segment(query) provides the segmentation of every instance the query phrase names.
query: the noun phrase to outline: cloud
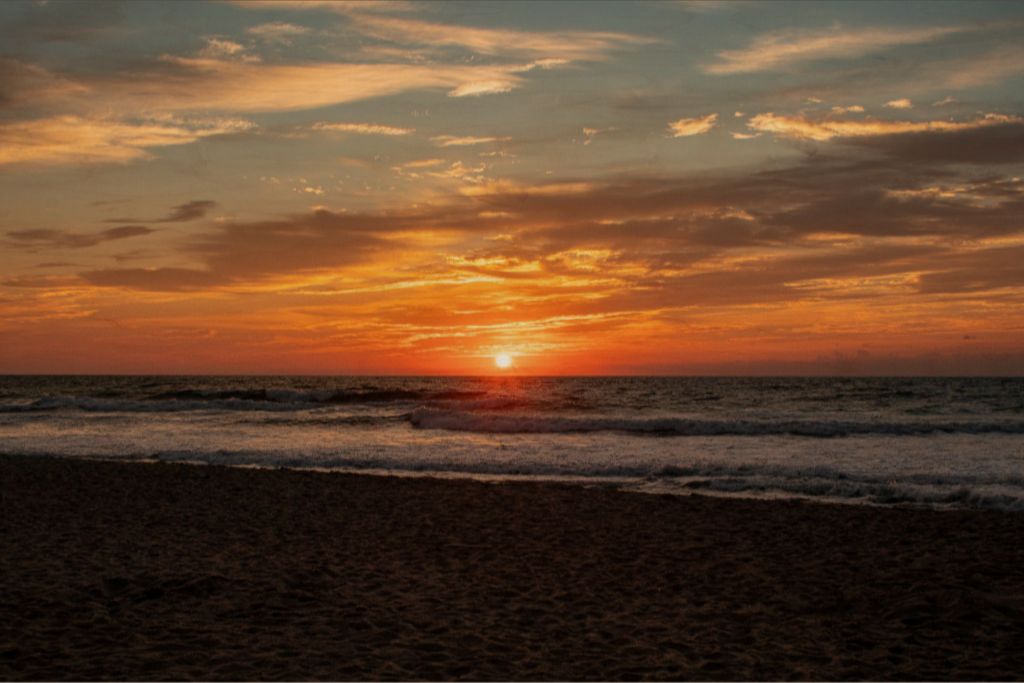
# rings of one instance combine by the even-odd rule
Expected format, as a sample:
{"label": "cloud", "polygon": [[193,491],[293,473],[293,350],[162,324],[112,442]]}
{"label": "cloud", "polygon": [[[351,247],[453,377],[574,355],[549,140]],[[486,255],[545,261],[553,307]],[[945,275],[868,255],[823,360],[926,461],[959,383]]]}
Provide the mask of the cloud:
{"label": "cloud", "polygon": [[293,10],[327,10],[345,14],[370,11],[406,11],[415,10],[420,3],[415,3],[408,0],[228,0],[231,4],[248,9],[257,10],[280,10],[284,9]]}
{"label": "cloud", "polygon": [[970,292],[986,292],[1008,288],[1024,288],[1024,270],[1021,266],[1024,261],[1024,246],[1014,245],[953,254],[944,259],[940,267],[921,275],[917,283],[921,292],[932,294],[960,294]]}
{"label": "cloud", "polygon": [[500,79],[473,82],[462,84],[448,92],[448,96],[453,97],[479,96],[489,94],[496,94],[510,92],[516,85],[515,81]]}
{"label": "cloud", "polygon": [[505,141],[510,139],[506,137],[484,136],[461,136],[442,135],[429,138],[433,143],[440,147],[463,146],[470,146]]}
{"label": "cloud", "polygon": [[354,29],[375,38],[408,45],[426,45],[436,47],[455,47],[490,56],[512,56],[570,61],[600,61],[614,50],[655,43],[654,39],[625,33],[576,31],[536,32],[476,27],[438,23],[388,16],[359,14],[353,18]]}
{"label": "cloud", "polygon": [[190,221],[205,217],[213,208],[217,206],[217,202],[210,200],[192,200],[182,204],[172,207],[164,217],[152,219],[133,218],[121,217],[107,219],[103,222],[112,223],[161,223],[184,222]]}
{"label": "cloud", "polygon": [[718,62],[705,66],[704,70],[709,74],[726,75],[776,70],[802,62],[829,59],[858,57],[904,45],[911,45],[932,42],[953,34],[979,29],[972,27],[933,27],[892,29],[881,27],[846,30],[837,25],[829,29],[812,31],[804,30],[790,30],[760,36],[744,49],[722,51],[718,53]]}
{"label": "cloud", "polygon": [[122,111],[154,110],[175,112],[190,111],[272,112],[302,110],[393,95],[412,90],[440,89],[450,91],[474,84],[500,81],[510,88],[521,86],[523,79],[512,65],[485,65],[475,66],[440,64],[336,63],[270,64],[247,61],[187,57],[165,56],[152,76],[161,79],[160,88],[138,88],[138,80],[146,74],[137,74],[131,79],[116,78],[100,79],[92,86],[103,93],[106,104]]}
{"label": "cloud", "polygon": [[[1024,236],[1018,217],[1024,212],[1024,188],[1018,179],[993,177],[990,171],[976,177],[913,163],[812,157],[796,165],[757,172],[730,171],[663,177],[614,177],[540,184],[504,180],[479,183],[435,203],[405,209],[351,214],[322,210],[270,220],[227,223],[179,245],[177,267],[88,270],[79,277],[93,285],[157,291],[181,291],[254,288],[283,296],[302,290],[318,295],[358,293],[360,302],[380,301],[379,320],[402,327],[399,339],[457,316],[452,328],[469,335],[467,324],[538,320],[549,315],[616,316],[628,311],[651,316],[721,312],[729,307],[772,304],[778,312],[796,304],[836,315],[833,306],[854,306],[847,311],[898,305],[901,316],[914,306],[930,306],[928,297],[971,296],[997,289],[1013,294],[1022,276],[1005,244],[1019,245]],[[391,290],[411,291],[425,293],[389,299]],[[492,300],[501,304],[496,310],[478,303]],[[459,301],[474,303],[455,314]],[[792,319],[784,334],[792,339]]]}
{"label": "cloud", "polygon": [[[10,71],[12,85],[0,99],[0,106],[35,103],[45,98],[59,105],[64,115],[0,123],[0,164],[25,163],[54,164],[123,163],[150,157],[152,148],[193,142],[202,138],[254,127],[242,119],[187,119],[196,112],[228,112],[237,117],[240,113],[304,110],[398,94],[413,90],[441,90],[456,98],[508,92],[523,85],[526,73],[563,66],[571,60],[596,60],[621,47],[651,43],[650,39],[610,32],[533,32],[463,27],[366,14],[367,4],[349,5],[344,11],[357,9],[352,26],[379,39],[418,43],[432,47],[459,46],[493,57],[530,57],[530,63],[491,64],[443,63],[417,64],[333,62],[263,63],[238,42],[222,37],[208,37],[198,56],[162,55],[157,61],[136,63],[130,71],[84,72],[71,77],[50,72],[40,67],[7,60],[0,62],[0,75]],[[277,38],[298,33],[291,23],[273,22],[253,27],[251,35]],[[350,127],[347,132],[370,132]],[[150,118],[138,118],[141,111]]]}
{"label": "cloud", "polygon": [[840,115],[848,113],[863,113],[865,110],[863,106],[859,105],[852,105],[848,106],[834,106],[830,109],[833,114]]}
{"label": "cloud", "polygon": [[274,21],[261,24],[247,28],[246,32],[261,40],[272,43],[290,44],[293,38],[310,33],[311,29],[307,27],[280,21]]}
{"label": "cloud", "polygon": [[1007,164],[1020,163],[1024,158],[1024,123],[1017,121],[995,125],[948,132],[928,132],[906,133],[869,137],[849,138],[846,143],[880,151],[889,157],[918,164],[963,163],[974,164]]}
{"label": "cloud", "polygon": [[483,164],[473,167],[467,166],[460,161],[455,161],[448,168],[442,171],[427,172],[432,177],[462,180],[472,183],[478,183],[483,182],[484,178],[480,174],[487,168]]}
{"label": "cloud", "polygon": [[445,159],[435,158],[430,159],[414,160],[394,166],[392,169],[400,173],[404,171],[413,171],[426,168],[436,167],[445,163]]}
{"label": "cloud", "polygon": [[718,116],[716,112],[702,117],[692,118],[682,118],[668,124],[673,137],[684,137],[704,134],[711,130],[716,124]]}
{"label": "cloud", "polygon": [[161,223],[174,222],[183,222],[195,220],[203,217],[218,204],[212,200],[194,200],[183,204],[173,207],[169,214],[165,217],[156,221]]}
{"label": "cloud", "polygon": [[324,131],[343,132],[369,135],[402,136],[408,135],[415,132],[415,129],[390,126],[382,124],[364,123],[343,123],[319,122],[312,125],[312,130]]}
{"label": "cloud", "polygon": [[139,225],[125,225],[95,233],[78,233],[48,229],[31,229],[6,232],[7,236],[19,246],[34,248],[42,247],[61,248],[84,248],[94,246],[106,242],[125,239],[150,234],[155,230]]}
{"label": "cloud", "polygon": [[937,75],[946,86],[954,88],[974,88],[1001,82],[1009,77],[1024,74],[1024,48],[1015,45],[998,48],[988,53],[971,57],[967,59],[955,59],[947,60],[937,65]]}
{"label": "cloud", "polygon": [[210,59],[229,58],[242,55],[245,51],[245,47],[237,42],[225,39],[213,37],[209,37],[205,38],[206,45],[199,51],[199,57]]}
{"label": "cloud", "polygon": [[598,135],[612,129],[600,129],[588,127],[584,127],[582,130],[583,136],[583,145],[590,145],[596,137]]}
{"label": "cloud", "polygon": [[378,214],[337,213],[322,209],[271,221],[236,222],[219,225],[210,233],[190,240],[180,248],[180,255],[192,261],[199,261],[204,267],[118,268],[86,271],[79,276],[94,285],[154,291],[182,291],[255,282],[269,278],[336,269],[366,262],[381,253],[395,254],[410,246],[396,234],[435,228],[474,230],[480,221],[466,213],[451,214],[447,210]]}
{"label": "cloud", "polygon": [[943,106],[957,102],[955,98],[951,96],[946,96],[940,100],[933,102],[931,106],[938,107]]}
{"label": "cloud", "polygon": [[122,163],[148,157],[150,148],[187,144],[203,138],[248,130],[254,127],[253,123],[240,119],[213,119],[172,122],[150,121],[128,122],[106,119],[92,119],[70,115],[0,124],[0,165],[25,163],[52,165],[100,163]]}
{"label": "cloud", "polygon": [[[252,130],[256,124],[237,116],[237,112],[300,110],[394,94],[413,89],[440,89],[459,92],[462,85],[474,89],[481,83],[500,81],[512,88],[523,81],[511,66],[489,66],[315,63],[298,65],[270,65],[247,61],[189,57],[167,57],[129,75],[120,74],[92,76],[75,81],[21,63],[0,62],[0,75],[5,65],[22,75],[13,80],[22,88],[7,96],[9,105],[43,92],[65,110],[79,113],[0,123],[0,164],[70,165],[104,163],[125,163],[151,157],[153,148],[191,143],[203,138]],[[232,116],[193,116],[193,111],[231,111]]]}
{"label": "cloud", "polygon": [[559,182],[539,184],[524,184],[503,180],[484,183],[476,186],[461,189],[463,195],[482,197],[507,196],[555,196],[587,193],[596,187],[590,182]]}
{"label": "cloud", "polygon": [[945,50],[933,49],[918,55],[899,55],[885,60],[885,69],[872,62],[835,65],[826,70],[807,70],[804,75],[810,80],[781,89],[776,86],[762,91],[762,96],[776,98],[781,95],[791,99],[803,98],[810,94],[818,96],[825,95],[833,99],[863,97],[866,92],[897,92],[912,101],[934,99],[936,92],[976,88],[1001,83],[1009,78],[1024,75],[1024,48],[1009,46],[997,47],[986,52],[978,52],[968,46],[972,42],[982,47],[1017,38],[1010,29],[1016,27],[1012,24],[1005,24],[1001,32],[998,25],[992,25],[990,32],[950,45]]}
{"label": "cloud", "polygon": [[4,85],[0,93],[0,108],[29,107],[37,107],[64,98],[86,94],[89,89],[69,78],[52,72],[41,66],[10,58],[0,57],[0,82]]}
{"label": "cloud", "polygon": [[742,7],[756,6],[756,3],[751,0],[677,0],[678,5],[682,7],[685,11],[701,14],[713,13],[729,11],[734,11]]}
{"label": "cloud", "polygon": [[899,109],[911,109],[913,105],[911,100],[907,98],[901,98],[897,99],[886,102],[884,106],[888,108]]}
{"label": "cloud", "polygon": [[746,125],[753,130],[772,133],[786,137],[819,141],[824,141],[836,138],[875,136],[929,132],[956,132],[1022,122],[1020,117],[989,113],[978,119],[960,122],[940,120],[924,121],[845,120],[811,119],[805,116],[792,116],[778,115],[769,112],[752,117]]}
{"label": "cloud", "polygon": [[223,230],[191,248],[193,252],[201,256],[212,272],[231,279],[246,281],[277,274],[289,274],[337,268],[364,262],[379,251],[388,248],[398,252],[400,245],[390,244],[357,224],[359,219],[322,210],[287,220],[266,222],[229,224]]}
{"label": "cloud", "polygon": [[526,64],[515,68],[515,72],[527,72],[537,69],[548,70],[569,64],[568,60],[560,58],[545,58],[538,59]]}

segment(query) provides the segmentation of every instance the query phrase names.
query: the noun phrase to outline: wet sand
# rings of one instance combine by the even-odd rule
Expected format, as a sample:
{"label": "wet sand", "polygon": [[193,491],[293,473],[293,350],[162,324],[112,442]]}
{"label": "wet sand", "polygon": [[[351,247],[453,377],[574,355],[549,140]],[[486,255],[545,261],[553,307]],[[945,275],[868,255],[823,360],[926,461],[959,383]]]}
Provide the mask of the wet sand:
{"label": "wet sand", "polygon": [[551,484],[501,484],[172,465],[147,465],[0,457],[0,677],[7,679],[923,679],[1021,679],[1024,675],[1024,515],[998,512],[954,512],[645,495]]}

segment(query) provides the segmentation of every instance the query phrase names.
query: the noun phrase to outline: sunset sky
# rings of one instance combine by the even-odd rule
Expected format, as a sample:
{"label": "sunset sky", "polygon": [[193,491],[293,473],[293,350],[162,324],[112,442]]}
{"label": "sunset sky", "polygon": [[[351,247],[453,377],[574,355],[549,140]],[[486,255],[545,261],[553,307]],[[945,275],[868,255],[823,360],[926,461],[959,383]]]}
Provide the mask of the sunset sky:
{"label": "sunset sky", "polygon": [[58,2],[0,2],[0,372],[462,374],[492,373],[501,352],[521,374],[1024,374],[1024,2],[650,2]]}

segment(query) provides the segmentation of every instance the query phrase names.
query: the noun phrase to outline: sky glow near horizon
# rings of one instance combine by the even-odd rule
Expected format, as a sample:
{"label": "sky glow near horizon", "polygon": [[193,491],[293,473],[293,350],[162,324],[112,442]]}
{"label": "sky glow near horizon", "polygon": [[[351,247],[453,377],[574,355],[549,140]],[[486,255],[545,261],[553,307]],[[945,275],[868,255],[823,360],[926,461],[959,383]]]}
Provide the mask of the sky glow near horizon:
{"label": "sky glow near horizon", "polygon": [[49,2],[0,4],[0,372],[467,374],[494,373],[496,355],[508,353],[521,374],[1024,374],[1024,5],[1012,3],[565,2],[561,3],[247,2]]}

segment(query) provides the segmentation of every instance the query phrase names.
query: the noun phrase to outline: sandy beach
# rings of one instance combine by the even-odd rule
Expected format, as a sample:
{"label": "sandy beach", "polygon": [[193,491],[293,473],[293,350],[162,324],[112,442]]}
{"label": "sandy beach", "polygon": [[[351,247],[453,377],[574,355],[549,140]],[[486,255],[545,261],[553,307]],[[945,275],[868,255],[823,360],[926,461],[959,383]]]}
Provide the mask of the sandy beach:
{"label": "sandy beach", "polygon": [[0,675],[5,679],[876,679],[1022,679],[1024,667],[1024,515],[998,512],[955,512],[649,495],[550,484],[488,483],[176,465],[128,464],[3,456],[0,460]]}

